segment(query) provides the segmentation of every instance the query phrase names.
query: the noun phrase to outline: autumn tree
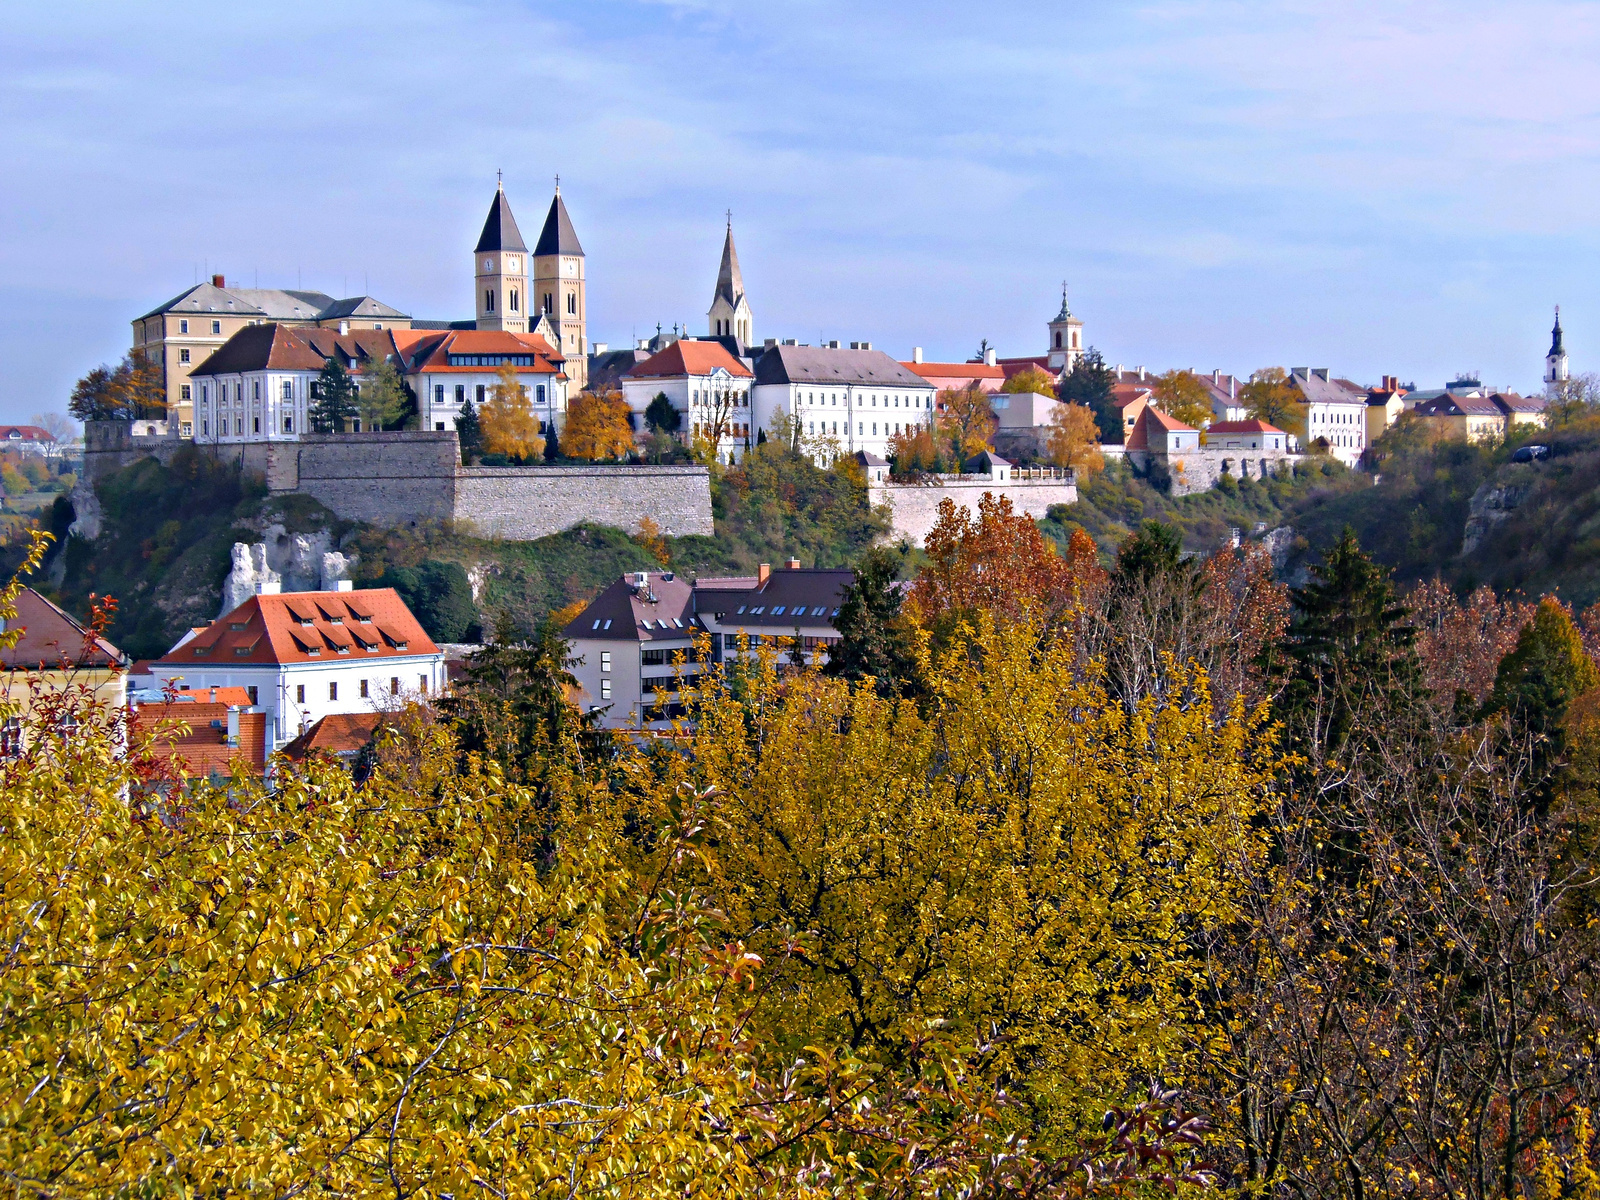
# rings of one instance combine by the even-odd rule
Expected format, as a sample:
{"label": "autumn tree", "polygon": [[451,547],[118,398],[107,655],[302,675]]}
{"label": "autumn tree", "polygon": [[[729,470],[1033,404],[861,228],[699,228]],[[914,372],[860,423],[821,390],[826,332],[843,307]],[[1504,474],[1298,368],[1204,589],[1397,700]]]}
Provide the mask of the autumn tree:
{"label": "autumn tree", "polygon": [[1100,351],[1091,345],[1076,361],[1062,379],[1058,389],[1059,398],[1065,402],[1083,405],[1094,413],[1099,432],[1099,440],[1106,444],[1120,444],[1124,434],[1121,415],[1114,403],[1114,388],[1117,382],[1116,372],[1106,364]]}
{"label": "autumn tree", "polygon": [[1066,558],[1059,554],[1030,517],[1015,512],[1010,497],[984,493],[976,515],[947,498],[940,501],[935,524],[923,541],[927,562],[919,572],[910,590],[909,605],[918,622],[945,635],[961,620],[976,626],[981,611],[1005,626],[1019,622],[1030,612],[1046,626],[1055,625],[1079,598],[1083,587],[1097,587],[1101,575],[1090,538],[1076,530]]}
{"label": "autumn tree", "polygon": [[600,394],[585,392],[571,399],[562,436],[563,451],[570,458],[592,461],[610,461],[624,458],[635,448],[628,404],[620,393],[614,392]]}
{"label": "autumn tree", "polygon": [[1156,378],[1152,390],[1152,403],[1170,416],[1196,429],[1202,429],[1213,417],[1212,396],[1196,374],[1189,370],[1171,370]]}
{"label": "autumn tree", "polygon": [[857,561],[851,582],[844,590],[838,615],[832,621],[841,641],[831,648],[824,669],[829,676],[857,683],[870,678],[881,695],[916,694],[920,672],[911,620],[902,611],[904,594],[897,582],[900,557],[885,547],[871,547]]}
{"label": "autumn tree", "polygon": [[1027,393],[1037,393],[1054,397],[1056,393],[1056,382],[1055,377],[1036,366],[1029,366],[1005,379],[1000,388],[1001,392],[1010,394]]}
{"label": "autumn tree", "polygon": [[932,473],[951,473],[953,467],[947,450],[930,426],[918,423],[907,426],[902,433],[890,436],[888,448],[889,458],[894,474],[898,477],[913,478]]}
{"label": "autumn tree", "polygon": [[101,420],[158,419],[165,417],[167,408],[164,375],[160,366],[141,350],[133,350],[115,367],[102,365],[91,370],[75,384],[68,404],[69,412],[80,421]]}
{"label": "autumn tree", "polygon": [[1288,374],[1282,367],[1268,367],[1253,372],[1249,382],[1241,389],[1239,398],[1250,416],[1292,434],[1303,441],[1307,438],[1306,407],[1300,400],[1300,393],[1288,380]]}
{"label": "autumn tree", "polygon": [[60,457],[62,447],[77,436],[78,431],[71,419],[60,413],[54,411],[34,414],[32,421],[43,433],[44,452],[46,459],[53,462]]}
{"label": "autumn tree", "polygon": [[1100,449],[1098,426],[1093,412],[1086,407],[1076,404],[1061,404],[1053,411],[1047,438],[1047,447],[1051,461],[1058,466],[1072,470],[1082,477],[1088,477],[1103,469],[1105,461]]}
{"label": "autumn tree", "polygon": [[525,462],[541,457],[545,445],[539,433],[539,422],[533,413],[527,387],[518,380],[515,366],[507,361],[497,369],[497,379],[490,396],[478,413],[483,449],[488,453],[504,455],[517,462]]}
{"label": "autumn tree", "polygon": [[401,421],[409,407],[407,389],[391,356],[384,356],[367,374],[355,398],[356,413],[364,431],[375,432],[390,428]]}
{"label": "autumn tree", "polygon": [[1417,648],[1425,685],[1435,700],[1470,720],[1490,694],[1500,663],[1515,647],[1519,630],[1533,617],[1534,605],[1515,599],[1500,600],[1488,586],[1480,586],[1461,601],[1444,581],[1435,579],[1416,587],[1404,599],[1417,635]]}
{"label": "autumn tree", "polygon": [[988,394],[975,384],[959,389],[944,389],[939,392],[936,402],[936,423],[941,439],[950,446],[959,461],[987,449],[996,421]]}

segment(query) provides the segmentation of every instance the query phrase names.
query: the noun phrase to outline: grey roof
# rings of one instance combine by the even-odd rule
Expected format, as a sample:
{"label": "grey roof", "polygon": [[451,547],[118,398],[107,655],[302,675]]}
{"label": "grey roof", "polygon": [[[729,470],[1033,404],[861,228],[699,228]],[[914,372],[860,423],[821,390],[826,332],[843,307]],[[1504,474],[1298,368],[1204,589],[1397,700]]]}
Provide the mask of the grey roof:
{"label": "grey roof", "polygon": [[[833,611],[842,604],[843,592],[855,580],[853,571],[846,569],[782,569],[772,571],[764,585],[753,578],[698,581],[693,592],[694,612],[715,613],[722,626],[767,627],[782,630],[833,624]],[[749,611],[755,608],[763,609],[758,613]]]}
{"label": "grey roof", "polygon": [[768,349],[756,363],[756,383],[761,384],[804,383],[912,387],[932,391],[932,385],[910,371],[885,352],[780,345]]}
{"label": "grey roof", "polygon": [[145,314],[140,319],[166,313],[241,316],[277,321],[313,321],[352,316],[405,319],[406,314],[369,296],[354,297],[341,300],[317,291],[295,289],[219,288],[209,282],[192,287],[173,299]]}
{"label": "grey roof", "polygon": [[367,318],[395,318],[406,319],[407,315],[396,309],[381,302],[370,296],[361,296],[335,301],[320,313],[318,319],[323,320],[352,317]]}
{"label": "grey roof", "polygon": [[428,331],[475,330],[477,326],[476,320],[426,320],[412,319],[411,324],[412,330]]}
{"label": "grey roof", "polygon": [[1306,403],[1337,404],[1366,404],[1366,389],[1353,390],[1357,386],[1342,380],[1330,379],[1328,369],[1293,368],[1288,382],[1300,391]]}
{"label": "grey roof", "polygon": [[536,256],[559,254],[582,257],[584,254],[558,188],[553,199],[534,252]]}
{"label": "grey roof", "polygon": [[742,275],[729,221],[713,301],[723,299],[732,307],[736,307],[744,295]]}
{"label": "grey roof", "polygon": [[687,640],[702,630],[694,616],[692,582],[680,577],[667,578],[669,573],[649,572],[641,585],[637,573],[630,573],[615,581],[603,591],[562,632],[567,639],[626,641]]}
{"label": "grey roof", "polygon": [[474,252],[508,250],[526,252],[526,247],[502,188],[498,188]]}

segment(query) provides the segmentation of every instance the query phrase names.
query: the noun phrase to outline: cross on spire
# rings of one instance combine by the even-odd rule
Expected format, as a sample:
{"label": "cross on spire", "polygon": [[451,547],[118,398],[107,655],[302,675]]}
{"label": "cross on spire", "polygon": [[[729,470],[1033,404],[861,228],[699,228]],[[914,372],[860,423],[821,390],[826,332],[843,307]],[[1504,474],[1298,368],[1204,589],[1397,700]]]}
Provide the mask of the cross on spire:
{"label": "cross on spire", "polygon": [[503,172],[499,169],[497,169],[497,191],[503,191]]}
{"label": "cross on spire", "polygon": [[726,211],[727,226],[731,231],[731,208]]}
{"label": "cross on spire", "polygon": [[558,173],[554,176],[555,182],[555,191],[558,196],[560,193],[560,178]]}

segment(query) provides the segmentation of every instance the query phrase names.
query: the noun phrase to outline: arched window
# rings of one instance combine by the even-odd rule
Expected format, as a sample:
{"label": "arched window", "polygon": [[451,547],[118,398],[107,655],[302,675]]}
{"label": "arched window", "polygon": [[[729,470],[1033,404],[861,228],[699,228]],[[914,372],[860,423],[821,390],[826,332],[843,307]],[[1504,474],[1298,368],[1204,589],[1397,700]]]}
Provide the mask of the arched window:
{"label": "arched window", "polygon": [[492,289],[485,292],[485,312],[493,312],[495,308],[494,299],[494,293]]}
{"label": "arched window", "polygon": [[514,288],[509,291],[509,311],[514,312],[519,311],[519,292]]}
{"label": "arched window", "polygon": [[576,296],[575,292],[569,292],[567,298],[567,311],[569,315],[576,315]]}
{"label": "arched window", "polygon": [[1061,334],[1058,330],[1054,336],[1054,345],[1057,349],[1061,348],[1062,344]]}

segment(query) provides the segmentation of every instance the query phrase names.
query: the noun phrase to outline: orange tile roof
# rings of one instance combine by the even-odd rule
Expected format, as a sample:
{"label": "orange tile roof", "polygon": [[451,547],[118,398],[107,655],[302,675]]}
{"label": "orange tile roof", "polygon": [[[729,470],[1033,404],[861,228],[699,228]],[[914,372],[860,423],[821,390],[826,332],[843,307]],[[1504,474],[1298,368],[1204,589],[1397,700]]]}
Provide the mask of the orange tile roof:
{"label": "orange tile roof", "polygon": [[357,753],[371,742],[386,718],[386,714],[378,712],[331,714],[322,718],[284,747],[282,753],[291,759],[302,760],[315,751],[337,756]]}
{"label": "orange tile roof", "polygon": [[1116,384],[1111,388],[1113,406],[1123,408],[1141,399],[1148,400],[1153,393],[1153,388],[1138,384]]}
{"label": "orange tile roof", "polygon": [[628,376],[635,378],[664,378],[690,375],[705,376],[720,368],[737,377],[751,378],[753,373],[717,341],[693,341],[680,339],[629,370]]}
{"label": "orange tile roof", "polygon": [[380,659],[440,653],[394,589],[384,588],[342,592],[304,592],[253,596],[199,634],[157,661],[162,668],[219,667],[259,664],[279,665],[353,657]]}
{"label": "orange tile roof", "polygon": [[451,366],[450,355],[533,355],[535,362],[530,366],[514,366],[518,373],[558,373],[564,360],[541,335],[488,330],[460,330],[441,332],[428,330],[401,342],[397,334],[397,344],[402,350],[410,371],[453,371],[481,373],[489,368],[482,366]]}
{"label": "orange tile roof", "polygon": [[1159,425],[1168,432],[1199,432],[1151,405],[1147,405],[1140,413],[1138,421],[1126,442],[1126,448],[1132,450],[1149,450],[1149,425],[1154,424]]}
{"label": "orange tile roof", "polygon": [[242,762],[251,774],[264,775],[266,760],[266,713],[259,711],[238,712],[239,736],[237,745],[228,745],[227,732],[229,709],[241,707],[224,703],[192,702],[164,703],[129,705],[133,734],[153,737],[152,751],[157,757],[180,761],[186,778],[203,778],[213,773],[231,775],[234,762]]}
{"label": "orange tile roof", "polygon": [[998,365],[993,366],[980,362],[947,363],[906,361],[901,364],[906,369],[924,378],[952,378],[991,379],[1002,380],[1007,377],[1004,369]]}
{"label": "orange tile roof", "polygon": [[1282,434],[1284,431],[1268,423],[1256,418],[1251,418],[1246,420],[1214,423],[1208,426],[1208,432],[1215,433],[1275,433]]}

